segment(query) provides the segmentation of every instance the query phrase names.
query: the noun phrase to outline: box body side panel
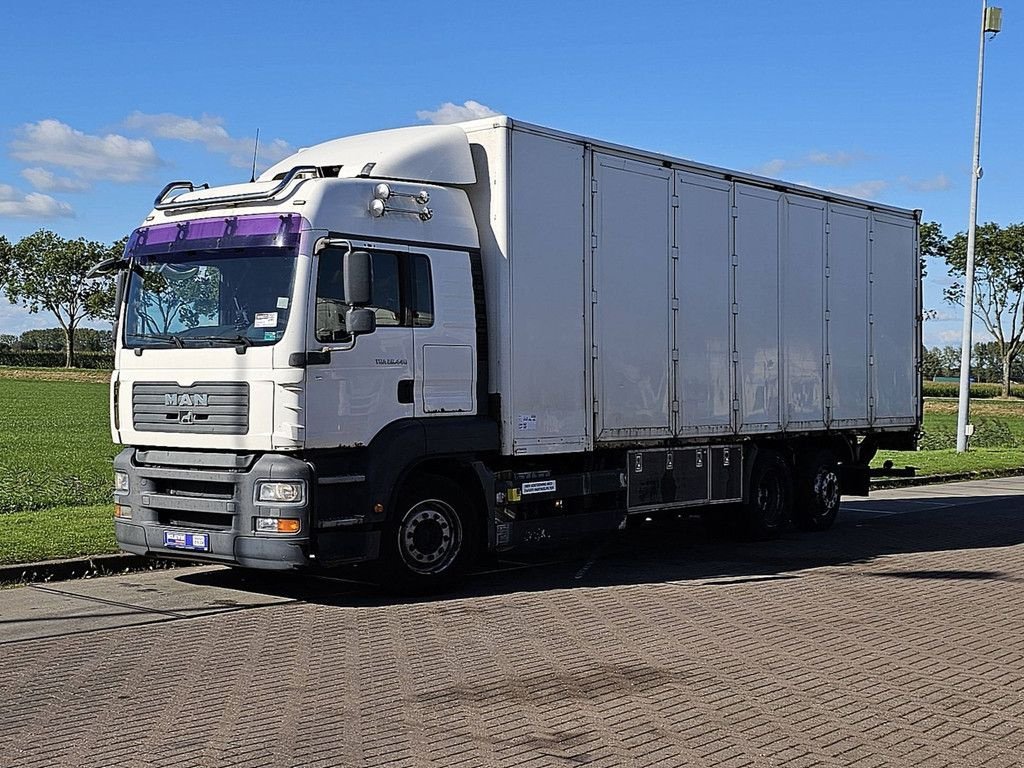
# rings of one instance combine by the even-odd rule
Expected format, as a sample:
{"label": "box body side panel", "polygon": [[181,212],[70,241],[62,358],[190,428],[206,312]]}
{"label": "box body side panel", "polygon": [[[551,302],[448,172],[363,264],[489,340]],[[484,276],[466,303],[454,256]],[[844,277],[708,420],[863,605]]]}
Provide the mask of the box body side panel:
{"label": "box body side panel", "polygon": [[[829,272],[827,294],[829,317],[828,328],[829,390],[831,406],[831,427],[866,425],[870,423],[868,365],[869,340],[868,335],[868,285],[869,215],[868,211],[832,205],[829,212],[828,267]],[[912,302],[911,296],[906,296],[907,304]]]}
{"label": "box body side panel", "polygon": [[787,194],[785,202],[785,244],[780,265],[780,282],[784,392],[783,401],[783,421],[786,429],[823,429],[826,425],[825,396],[826,389],[825,346],[825,269],[826,223],[825,204],[817,200]]}
{"label": "box body side panel", "polygon": [[677,368],[680,407],[678,433],[683,436],[729,433],[733,431],[732,412],[732,311],[731,307],[732,261],[731,223],[732,185],[725,180],[681,172],[676,176],[676,192],[679,202],[676,212],[676,228],[679,257],[676,272],[676,294],[679,300],[674,333],[680,353]]}
{"label": "box body side panel", "polygon": [[737,397],[740,406],[739,426],[742,433],[774,432],[780,429],[779,289],[779,218],[781,193],[737,184],[735,194],[736,216],[736,299]]}
{"label": "box body side panel", "polygon": [[594,206],[594,233],[597,245],[593,253],[593,280],[597,303],[593,305],[594,367],[597,438],[605,440],[616,440],[672,437],[673,431],[671,407],[673,392],[671,357],[672,243],[673,232],[672,195],[673,173],[664,167],[595,154],[593,159],[597,191]]}
{"label": "box body side panel", "polygon": [[511,204],[514,215],[510,223],[511,311],[511,388],[502,395],[512,421],[514,454],[530,454],[576,451],[589,447],[590,412],[586,396],[586,379],[584,258],[586,237],[584,148],[578,144],[515,131],[512,135],[511,172]]}

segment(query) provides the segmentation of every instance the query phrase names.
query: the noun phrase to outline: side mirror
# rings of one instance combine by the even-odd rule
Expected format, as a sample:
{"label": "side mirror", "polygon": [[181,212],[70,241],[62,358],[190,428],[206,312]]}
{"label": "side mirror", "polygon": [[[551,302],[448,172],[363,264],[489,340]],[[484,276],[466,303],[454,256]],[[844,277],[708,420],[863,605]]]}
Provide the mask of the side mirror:
{"label": "side mirror", "polygon": [[[354,307],[366,306],[371,301],[372,279],[371,257],[368,251],[349,251],[344,258],[344,282],[345,302]],[[351,326],[347,329],[352,332]]]}
{"label": "side mirror", "polygon": [[92,267],[86,275],[87,279],[114,273],[124,269],[128,263],[123,257],[111,257],[100,262]]}
{"label": "side mirror", "polygon": [[345,323],[347,332],[353,337],[359,335],[372,333],[376,327],[376,315],[372,309],[361,307],[352,307],[346,312]]}

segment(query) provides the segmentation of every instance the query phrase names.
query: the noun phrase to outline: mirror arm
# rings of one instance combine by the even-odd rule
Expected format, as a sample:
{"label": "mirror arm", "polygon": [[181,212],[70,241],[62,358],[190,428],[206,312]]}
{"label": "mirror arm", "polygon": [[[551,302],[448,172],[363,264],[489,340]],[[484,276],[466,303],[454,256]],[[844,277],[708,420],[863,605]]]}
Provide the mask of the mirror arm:
{"label": "mirror arm", "polygon": [[353,247],[350,241],[342,238],[336,238],[322,237],[315,242],[314,249],[314,255],[318,255],[324,249],[328,247],[337,247],[344,246],[346,249],[345,256],[352,252]]}

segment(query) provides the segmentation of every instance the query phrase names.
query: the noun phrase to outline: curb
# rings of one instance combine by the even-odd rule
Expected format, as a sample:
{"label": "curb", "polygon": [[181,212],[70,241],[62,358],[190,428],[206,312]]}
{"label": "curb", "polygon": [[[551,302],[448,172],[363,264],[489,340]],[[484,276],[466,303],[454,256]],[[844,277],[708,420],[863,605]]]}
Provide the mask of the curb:
{"label": "curb", "polygon": [[980,470],[905,478],[896,478],[876,480],[871,481],[870,488],[876,490],[927,485],[973,480],[1020,476],[1024,475],[1024,467],[1018,467],[995,470]]}
{"label": "curb", "polygon": [[126,553],[114,553],[67,559],[7,565],[0,565],[0,585],[19,585],[90,578],[148,570],[162,570],[175,567],[178,563],[165,560],[157,560]]}

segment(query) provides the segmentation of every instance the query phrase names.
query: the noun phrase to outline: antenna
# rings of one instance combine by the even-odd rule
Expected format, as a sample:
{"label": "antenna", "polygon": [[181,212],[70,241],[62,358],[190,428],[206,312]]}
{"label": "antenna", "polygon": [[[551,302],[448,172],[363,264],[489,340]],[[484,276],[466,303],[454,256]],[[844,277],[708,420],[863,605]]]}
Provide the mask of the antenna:
{"label": "antenna", "polygon": [[259,135],[260,131],[257,127],[255,142],[253,157],[252,168],[252,173],[250,183],[255,182],[255,173],[257,160],[257,156],[259,143]]}

